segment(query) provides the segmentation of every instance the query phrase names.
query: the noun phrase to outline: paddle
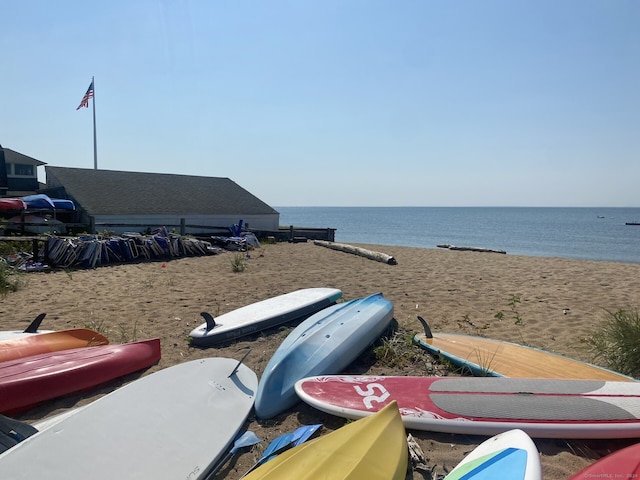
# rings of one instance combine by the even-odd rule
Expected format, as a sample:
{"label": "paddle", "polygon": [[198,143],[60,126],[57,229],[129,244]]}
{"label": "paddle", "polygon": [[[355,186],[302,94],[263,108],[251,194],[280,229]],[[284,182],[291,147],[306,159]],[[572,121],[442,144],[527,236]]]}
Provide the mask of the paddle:
{"label": "paddle", "polygon": [[244,477],[257,468],[275,457],[279,454],[287,450],[303,443],[311,437],[323,424],[315,424],[300,427],[293,432],[285,434],[275,438],[267,447],[260,458],[241,478]]}
{"label": "paddle", "polygon": [[1,415],[0,416],[0,452],[3,452],[32,435],[38,432],[36,428],[29,424]]}
{"label": "paddle", "polygon": [[256,436],[254,432],[250,431],[246,431],[237,437],[232,448],[220,462],[218,462],[204,479],[205,480],[210,480],[214,478],[217,473],[233,456],[239,449],[259,443],[262,440]]}

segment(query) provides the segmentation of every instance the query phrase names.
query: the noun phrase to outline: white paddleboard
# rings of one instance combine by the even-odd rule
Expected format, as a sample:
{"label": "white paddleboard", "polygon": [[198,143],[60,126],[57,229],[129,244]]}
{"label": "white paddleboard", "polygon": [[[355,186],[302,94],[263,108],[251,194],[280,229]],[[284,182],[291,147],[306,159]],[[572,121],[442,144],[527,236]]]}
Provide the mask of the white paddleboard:
{"label": "white paddleboard", "polygon": [[305,317],[333,304],[343,295],[339,289],[331,288],[307,288],[298,290],[247,305],[214,318],[206,312],[201,313],[208,320],[190,332],[191,345],[205,347],[230,340]]}
{"label": "white paddleboard", "polygon": [[45,478],[49,480],[90,479],[94,480],[133,479],[201,479],[229,447],[251,411],[258,382],[254,372],[236,360],[224,358],[207,358],[177,365],[139,379],[101,398],[28,438],[0,455],[0,471],[3,480]]}
{"label": "white paddleboard", "polygon": [[42,313],[36,317],[26,329],[17,331],[0,331],[0,341],[13,339],[20,338],[31,335],[45,333],[49,333],[53,330],[41,330],[39,329],[41,322],[45,319],[46,314]]}
{"label": "white paddleboard", "polygon": [[542,473],[539,453],[534,443],[526,433],[519,429],[512,429],[494,436],[480,444],[471,452],[446,476],[444,480],[473,480],[477,479],[528,480],[542,480]]}

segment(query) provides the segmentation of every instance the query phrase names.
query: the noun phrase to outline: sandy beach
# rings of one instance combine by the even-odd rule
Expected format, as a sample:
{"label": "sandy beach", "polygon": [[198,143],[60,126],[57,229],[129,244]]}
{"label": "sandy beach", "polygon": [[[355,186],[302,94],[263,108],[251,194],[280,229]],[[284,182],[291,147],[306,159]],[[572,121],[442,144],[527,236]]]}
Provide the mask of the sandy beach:
{"label": "sandy beach", "polygon": [[[422,329],[415,316],[425,317],[435,331],[473,334],[522,343],[588,361],[594,361],[585,339],[604,321],[605,311],[640,306],[640,265],[634,264],[516,256],[489,253],[365,245],[361,247],[393,256],[398,264],[392,265],[308,243],[265,244],[251,252],[245,272],[232,272],[234,252],[142,263],[103,266],[95,269],[28,273],[28,286],[0,300],[1,330],[22,329],[39,313],[47,313],[42,328],[57,330],[84,326],[102,331],[112,343],[159,337],[162,343],[162,361],[141,374],[145,375],[185,361],[216,355],[239,359],[250,346],[251,352],[244,362],[260,376],[269,359],[290,330],[277,328],[216,348],[200,349],[188,346],[188,333],[202,322],[201,311],[217,315],[266,298],[307,287],[333,287],[341,289],[346,301],[380,291],[394,302],[394,315],[399,325],[396,335],[407,340]],[[321,435],[341,426],[345,421],[301,404],[269,421],[251,420],[248,426],[264,441],[225,465],[217,478],[237,479],[252,465],[273,438],[302,424],[323,423]],[[537,440],[545,480],[560,480],[580,470],[604,454],[634,442],[630,440]],[[424,452],[430,472],[413,471],[413,479],[440,478],[486,437],[410,431]],[[433,358],[415,346],[417,356],[401,368],[390,368],[365,355],[345,373],[400,375],[428,375]],[[85,394],[61,398],[23,413],[18,418],[31,422],[92,401],[140,375],[134,375]],[[516,311],[522,322],[516,324],[508,302],[515,296],[521,299]],[[502,320],[495,317],[498,312],[504,312]]]}

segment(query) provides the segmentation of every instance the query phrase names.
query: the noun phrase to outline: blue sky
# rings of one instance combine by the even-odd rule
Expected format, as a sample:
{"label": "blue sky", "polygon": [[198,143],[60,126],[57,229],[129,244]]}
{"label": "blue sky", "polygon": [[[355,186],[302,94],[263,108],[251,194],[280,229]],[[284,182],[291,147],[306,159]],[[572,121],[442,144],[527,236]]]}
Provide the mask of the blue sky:
{"label": "blue sky", "polygon": [[245,0],[113,0],[102,2],[10,0],[0,4],[2,67],[0,144],[55,166],[93,168],[92,108],[75,110],[95,75],[98,163],[101,169],[228,177],[272,206],[640,206],[640,3],[636,0]]}

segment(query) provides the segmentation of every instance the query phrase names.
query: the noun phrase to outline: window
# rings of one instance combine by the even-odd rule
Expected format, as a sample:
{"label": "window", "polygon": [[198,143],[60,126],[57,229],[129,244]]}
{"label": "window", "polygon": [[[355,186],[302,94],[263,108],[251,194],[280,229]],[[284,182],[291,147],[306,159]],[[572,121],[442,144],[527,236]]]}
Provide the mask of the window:
{"label": "window", "polygon": [[23,164],[15,164],[14,167],[14,174],[17,176],[33,176],[34,174],[34,167],[33,165]]}

